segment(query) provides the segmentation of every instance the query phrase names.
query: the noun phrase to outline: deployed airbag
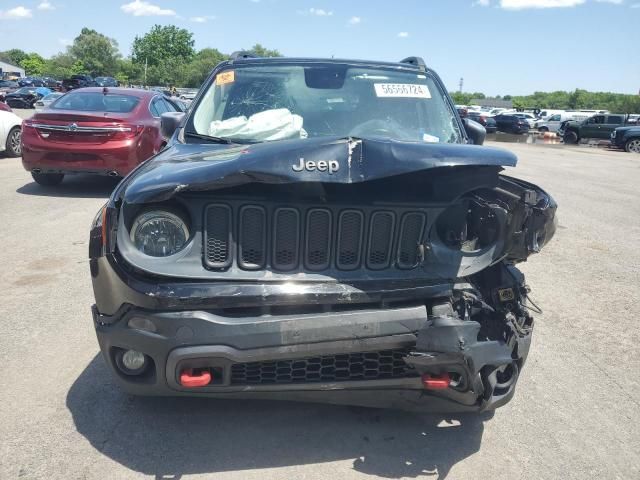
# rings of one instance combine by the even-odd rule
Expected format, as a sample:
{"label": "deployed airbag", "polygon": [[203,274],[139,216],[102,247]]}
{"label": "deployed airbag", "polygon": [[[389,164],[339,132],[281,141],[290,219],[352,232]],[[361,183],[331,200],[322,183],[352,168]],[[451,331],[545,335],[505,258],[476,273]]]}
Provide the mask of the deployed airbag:
{"label": "deployed airbag", "polygon": [[224,120],[215,120],[211,122],[209,129],[209,136],[229,138],[240,140],[244,139],[254,141],[270,141],[294,138],[306,138],[307,134],[302,127],[303,123],[303,118],[299,115],[291,113],[287,108],[268,110],[251,115],[249,118],[242,116],[235,117]]}

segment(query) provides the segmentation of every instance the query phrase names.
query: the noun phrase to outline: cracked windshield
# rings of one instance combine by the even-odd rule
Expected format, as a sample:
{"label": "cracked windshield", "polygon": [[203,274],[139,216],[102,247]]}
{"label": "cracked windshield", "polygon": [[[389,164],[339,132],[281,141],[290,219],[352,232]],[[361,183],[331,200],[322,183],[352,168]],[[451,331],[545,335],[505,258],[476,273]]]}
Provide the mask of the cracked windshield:
{"label": "cracked windshield", "polygon": [[392,70],[350,67],[346,65],[314,66],[260,66],[239,68],[220,72],[203,97],[194,114],[193,126],[197,134],[225,138],[242,143],[248,143],[324,136],[382,138],[412,142],[445,143],[459,143],[462,136],[452,112],[432,78],[428,75]]}

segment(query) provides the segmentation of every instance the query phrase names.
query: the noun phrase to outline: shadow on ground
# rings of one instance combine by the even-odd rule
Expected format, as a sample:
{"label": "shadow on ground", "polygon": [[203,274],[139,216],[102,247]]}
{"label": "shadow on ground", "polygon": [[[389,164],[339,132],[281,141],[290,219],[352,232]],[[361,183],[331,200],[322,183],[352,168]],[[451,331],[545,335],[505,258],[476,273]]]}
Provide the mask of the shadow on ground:
{"label": "shadow on ground", "polygon": [[16,190],[19,194],[53,197],[84,198],[108,198],[113,190],[119,182],[121,178],[79,174],[65,177],[61,184],[49,187],[40,185],[34,181],[26,184]]}
{"label": "shadow on ground", "polygon": [[192,398],[152,398],[130,397],[120,391],[113,383],[101,357],[97,355],[70,388],[66,403],[73,417],[77,429],[96,449],[129,469],[162,479],[177,479],[183,475],[270,468],[345,460],[352,460],[355,471],[387,478],[412,477],[427,475],[444,480],[453,465],[479,450],[485,421],[492,416],[467,414],[450,416],[408,413],[397,411],[285,402],[216,400]]}

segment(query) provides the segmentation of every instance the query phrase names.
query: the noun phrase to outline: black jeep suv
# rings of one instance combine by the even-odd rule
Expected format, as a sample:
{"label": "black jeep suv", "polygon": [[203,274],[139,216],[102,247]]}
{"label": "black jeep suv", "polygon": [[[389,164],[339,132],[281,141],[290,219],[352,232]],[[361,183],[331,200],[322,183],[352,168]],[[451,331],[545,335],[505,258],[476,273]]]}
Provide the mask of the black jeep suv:
{"label": "black jeep suv", "polygon": [[556,203],[536,185],[500,174],[504,166],[514,166],[517,158],[507,151],[479,146],[485,136],[481,125],[458,116],[440,78],[416,56],[397,63],[323,59],[256,58],[236,54],[213,70],[187,113],[164,113],[162,131],[169,138],[168,147],[124,178],[93,222],[90,244],[90,267],[96,301],[92,314],[102,354],[122,388],[133,394],[288,399],[429,410],[479,411],[504,405],[512,396],[530,346],[533,324],[527,305],[528,286],[515,265],[541,249],[554,236]]}

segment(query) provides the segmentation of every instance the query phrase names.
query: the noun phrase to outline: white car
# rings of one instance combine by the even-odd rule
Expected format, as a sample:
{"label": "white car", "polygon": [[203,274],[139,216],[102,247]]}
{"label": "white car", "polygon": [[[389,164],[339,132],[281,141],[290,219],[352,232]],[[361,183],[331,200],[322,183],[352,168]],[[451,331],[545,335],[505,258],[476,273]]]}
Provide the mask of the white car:
{"label": "white car", "polygon": [[546,118],[546,120],[539,120],[535,122],[535,127],[540,133],[549,132],[558,132],[559,129],[562,123],[568,120],[581,121],[586,119],[592,116],[588,113],[580,112],[568,112],[556,113]]}
{"label": "white car", "polygon": [[49,107],[49,105],[62,96],[65,93],[58,92],[54,92],[47,95],[41,99],[37,101],[34,105],[36,111],[40,111],[44,109]]}
{"label": "white car", "polygon": [[194,100],[196,95],[197,95],[197,91],[187,91],[180,94],[179,97],[182,100],[190,101]]}
{"label": "white car", "polygon": [[0,111],[0,151],[11,157],[17,157],[21,156],[22,147],[21,144],[21,131],[22,119],[12,112]]}

